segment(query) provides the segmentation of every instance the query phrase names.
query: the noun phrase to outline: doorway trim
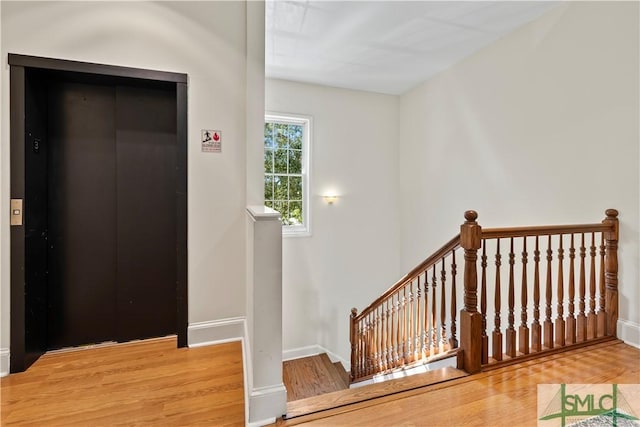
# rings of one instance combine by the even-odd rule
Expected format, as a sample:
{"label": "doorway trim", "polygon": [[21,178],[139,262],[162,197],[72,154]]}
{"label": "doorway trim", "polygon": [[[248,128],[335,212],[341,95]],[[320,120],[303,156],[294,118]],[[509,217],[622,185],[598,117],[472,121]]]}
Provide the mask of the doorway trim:
{"label": "doorway trim", "polygon": [[[125,67],[23,55],[9,53],[8,58],[10,69],[10,192],[12,199],[24,199],[25,193],[25,83],[25,69],[53,70],[116,77],[121,77],[172,83],[176,84],[177,166],[176,192],[176,239],[177,249],[176,269],[177,347],[187,347],[188,310],[187,207],[187,74]],[[10,305],[11,309],[10,366],[11,373],[24,371],[27,367],[25,357],[25,300],[24,296],[25,282],[25,234],[24,225],[12,225],[10,233]]]}

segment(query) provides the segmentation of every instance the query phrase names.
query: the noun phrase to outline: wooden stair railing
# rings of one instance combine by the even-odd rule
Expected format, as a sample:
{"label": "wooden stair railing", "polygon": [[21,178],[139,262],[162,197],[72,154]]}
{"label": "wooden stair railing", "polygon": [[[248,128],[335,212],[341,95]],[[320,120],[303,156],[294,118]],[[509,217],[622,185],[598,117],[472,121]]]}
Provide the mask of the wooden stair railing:
{"label": "wooden stair railing", "polygon": [[[609,208],[602,223],[590,224],[483,229],[478,223],[476,211],[467,211],[459,234],[410,272],[359,314],[355,308],[351,312],[350,336],[351,344],[351,382],[360,381],[384,372],[451,354],[455,350],[458,354],[458,367],[470,373],[528,358],[541,356],[594,342],[615,338],[618,314],[618,211]],[[456,288],[456,251],[461,248],[464,253],[464,274],[460,289]],[[457,296],[462,298],[463,307],[457,319]],[[458,323],[460,327],[460,347],[456,336]],[[520,320],[516,327],[516,315]]]}
{"label": "wooden stair railing", "polygon": [[[608,209],[602,223],[590,224],[483,229],[476,221],[477,213],[471,210],[465,213],[466,222],[461,226],[461,244],[465,253],[464,297],[465,305],[461,312],[461,343],[463,367],[469,373],[525,358],[533,358],[598,341],[615,338],[618,314],[618,269],[617,252],[619,227],[616,210]],[[479,287],[477,256],[480,249],[481,255]],[[487,304],[487,295],[490,291],[493,295],[493,304]],[[478,311],[477,300],[478,286],[480,290],[480,306]],[[489,256],[493,256],[494,266],[489,265]],[[503,256],[507,259],[508,267],[503,265]],[[502,324],[506,312],[507,324]],[[521,320],[516,327],[517,314]],[[490,332],[488,323],[494,323]],[[506,293],[506,307],[503,298]]]}
{"label": "wooden stair railing", "polygon": [[351,348],[351,382],[366,380],[378,374],[444,355],[458,347],[456,319],[457,315],[456,280],[457,276],[456,253],[460,246],[460,235],[457,235],[432,255],[401,279],[359,314],[354,307],[351,312],[350,334]]}

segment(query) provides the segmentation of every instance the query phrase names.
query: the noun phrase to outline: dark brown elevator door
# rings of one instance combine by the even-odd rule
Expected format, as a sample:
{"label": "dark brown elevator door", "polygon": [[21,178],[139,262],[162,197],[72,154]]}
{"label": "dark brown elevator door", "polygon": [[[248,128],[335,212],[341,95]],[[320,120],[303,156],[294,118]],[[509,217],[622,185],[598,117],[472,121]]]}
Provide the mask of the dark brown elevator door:
{"label": "dark brown elevator door", "polygon": [[48,254],[49,272],[48,349],[108,341],[120,341],[166,335],[176,333],[176,200],[175,196],[176,128],[175,90],[167,87],[137,83],[132,80],[81,81],[59,76],[50,83],[48,113],[49,164],[48,207],[49,250]]}

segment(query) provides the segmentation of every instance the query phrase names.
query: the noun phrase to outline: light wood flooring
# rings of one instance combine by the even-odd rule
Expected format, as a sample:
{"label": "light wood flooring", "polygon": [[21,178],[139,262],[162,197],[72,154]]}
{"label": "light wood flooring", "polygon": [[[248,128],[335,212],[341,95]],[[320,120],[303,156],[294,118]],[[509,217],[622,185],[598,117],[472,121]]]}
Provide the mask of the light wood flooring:
{"label": "light wood flooring", "polygon": [[176,338],[169,338],[51,354],[46,354],[24,373],[14,374],[0,379],[0,425],[63,426],[77,425],[90,426],[136,425],[163,426],[243,426],[245,414],[243,383],[242,351],[240,342],[189,349],[176,349]]}
{"label": "light wood flooring", "polygon": [[590,384],[601,383],[640,384],[640,350],[617,341],[613,341],[513,365],[437,384],[301,417],[277,422],[278,426],[298,425],[315,426],[520,426],[537,426],[537,384]]}

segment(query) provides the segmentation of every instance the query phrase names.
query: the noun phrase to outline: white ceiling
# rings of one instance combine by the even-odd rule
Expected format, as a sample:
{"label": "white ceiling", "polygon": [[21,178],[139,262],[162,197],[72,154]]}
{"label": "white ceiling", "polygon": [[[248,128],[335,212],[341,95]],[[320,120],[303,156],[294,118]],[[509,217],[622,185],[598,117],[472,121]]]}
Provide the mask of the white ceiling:
{"label": "white ceiling", "polygon": [[533,20],[560,3],[554,1],[386,1],[266,0],[266,73],[268,77],[390,94],[401,94],[519,27]]}

